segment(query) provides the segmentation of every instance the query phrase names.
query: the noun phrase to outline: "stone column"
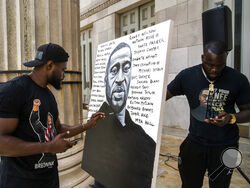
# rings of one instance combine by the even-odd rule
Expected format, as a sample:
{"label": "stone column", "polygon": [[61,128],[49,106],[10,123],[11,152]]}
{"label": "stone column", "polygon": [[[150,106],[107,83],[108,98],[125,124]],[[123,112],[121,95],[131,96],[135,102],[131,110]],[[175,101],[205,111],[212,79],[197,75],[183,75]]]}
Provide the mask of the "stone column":
{"label": "stone column", "polygon": [[[7,22],[6,17],[7,19],[6,6],[6,1],[0,1],[0,71],[6,71],[8,68],[8,58],[7,41]],[[0,73],[0,82],[8,81],[7,80],[7,75],[2,73],[1,75]]]}
{"label": "stone column", "polygon": [[[29,61],[35,57],[36,49],[36,44],[35,17],[35,2],[32,0],[27,0],[23,1],[23,20],[22,24],[23,32],[24,33],[22,37],[23,39],[22,47],[23,53],[23,62]],[[22,69],[30,69],[26,67],[22,65]]]}
{"label": "stone column", "polygon": [[[37,47],[48,42],[56,43],[64,47],[70,56],[67,67],[65,79],[62,85],[62,90],[56,91],[53,87],[49,86],[56,98],[58,105],[59,115],[61,122],[73,125],[82,122],[82,104],[81,73],[80,50],[80,20],[79,0],[1,0],[0,3],[0,83],[4,82],[21,74],[30,72],[31,69],[24,67],[21,63],[34,59]],[[85,180],[89,175],[80,168],[82,157],[83,142],[79,142],[76,146],[64,153],[58,155],[60,184],[60,187],[73,187]],[[81,137],[84,135],[80,134],[75,137]]]}

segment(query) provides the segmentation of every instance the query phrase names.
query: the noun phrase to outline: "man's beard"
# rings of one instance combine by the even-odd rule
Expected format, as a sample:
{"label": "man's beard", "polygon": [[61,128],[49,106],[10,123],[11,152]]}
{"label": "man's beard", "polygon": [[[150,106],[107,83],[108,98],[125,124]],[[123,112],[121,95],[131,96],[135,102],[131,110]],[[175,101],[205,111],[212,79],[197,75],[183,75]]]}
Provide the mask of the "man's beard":
{"label": "man's beard", "polygon": [[56,74],[52,74],[51,78],[50,78],[49,82],[56,90],[60,90],[61,88],[61,80],[57,79],[55,75]]}
{"label": "man's beard", "polygon": [[124,100],[121,106],[117,105],[115,105],[112,103],[112,99],[108,98],[108,101],[111,107],[115,113],[117,113],[121,112],[124,108],[126,104],[126,100]]}
{"label": "man's beard", "polygon": [[125,95],[121,105],[117,105],[113,104],[113,100],[112,99],[113,96],[112,93],[110,98],[108,95],[106,97],[108,102],[110,106],[116,114],[117,113],[118,113],[122,111],[126,104],[127,97]]}

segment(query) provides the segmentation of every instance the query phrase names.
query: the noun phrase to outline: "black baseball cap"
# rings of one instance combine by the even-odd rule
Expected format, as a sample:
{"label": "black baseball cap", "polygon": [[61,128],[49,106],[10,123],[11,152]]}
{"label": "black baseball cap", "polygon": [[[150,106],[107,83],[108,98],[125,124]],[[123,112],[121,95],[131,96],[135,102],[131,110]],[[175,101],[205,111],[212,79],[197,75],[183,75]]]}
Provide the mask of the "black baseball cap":
{"label": "black baseball cap", "polygon": [[44,44],[40,46],[37,50],[35,59],[31,61],[23,63],[23,65],[27,66],[28,67],[35,67],[41,65],[46,64],[48,60],[52,60],[54,62],[67,62],[69,57],[68,53],[64,50],[65,49],[57,44],[49,43],[48,44]]}

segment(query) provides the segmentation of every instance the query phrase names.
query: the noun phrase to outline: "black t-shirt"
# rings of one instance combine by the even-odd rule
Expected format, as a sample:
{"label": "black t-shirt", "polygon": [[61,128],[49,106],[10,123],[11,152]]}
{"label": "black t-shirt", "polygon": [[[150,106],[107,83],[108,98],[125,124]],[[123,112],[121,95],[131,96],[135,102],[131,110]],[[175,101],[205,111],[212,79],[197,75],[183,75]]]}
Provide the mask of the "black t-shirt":
{"label": "black t-shirt", "polygon": [[248,80],[244,75],[229,67],[225,67],[220,77],[215,80],[214,85],[214,92],[209,92],[209,83],[202,72],[202,67],[201,64],[186,69],[180,72],[172,82],[168,85],[168,89],[174,96],[179,95],[186,95],[190,108],[190,118],[189,137],[193,140],[205,145],[224,145],[237,143],[239,138],[239,132],[237,124],[228,124],[222,127],[220,127],[204,122],[205,117],[214,117],[220,112],[224,111],[228,113],[235,113],[235,104],[241,105],[250,103],[250,88]]}
{"label": "black t-shirt", "polygon": [[[22,75],[0,85],[0,118],[18,118],[19,120],[17,128],[12,134],[13,136],[29,142],[50,142],[56,135],[55,123],[58,117],[57,103],[51,91],[47,87],[45,88],[39,86],[27,75]],[[34,186],[39,187],[39,181],[43,185],[47,184],[44,182],[57,183],[53,181],[58,181],[57,166],[57,159],[55,154],[45,153],[21,157],[9,157],[1,156],[0,171],[0,187],[26,187],[30,187]],[[31,185],[32,180],[35,184]]]}

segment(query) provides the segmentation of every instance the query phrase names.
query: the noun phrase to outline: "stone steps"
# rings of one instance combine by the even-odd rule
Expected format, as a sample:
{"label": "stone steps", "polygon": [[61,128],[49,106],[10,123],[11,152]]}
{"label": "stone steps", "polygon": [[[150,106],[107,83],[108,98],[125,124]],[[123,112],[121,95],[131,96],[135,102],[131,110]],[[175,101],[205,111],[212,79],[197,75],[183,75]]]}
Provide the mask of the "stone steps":
{"label": "stone steps", "polygon": [[86,182],[85,181],[89,178],[89,174],[81,169],[82,154],[84,144],[82,140],[81,142],[77,142],[79,143],[73,147],[66,152],[57,155],[58,157],[58,167],[60,184],[60,188],[71,188]]}

